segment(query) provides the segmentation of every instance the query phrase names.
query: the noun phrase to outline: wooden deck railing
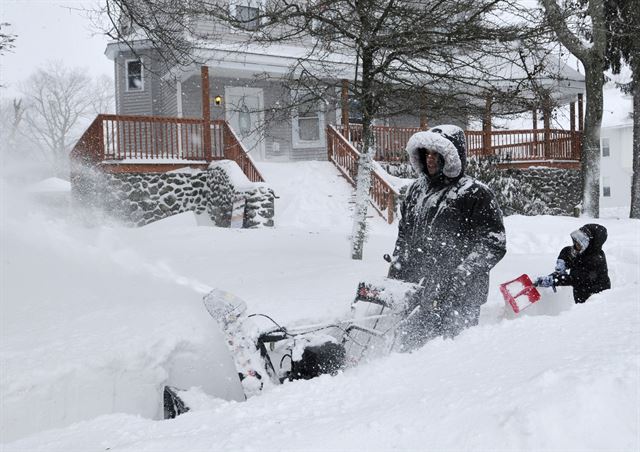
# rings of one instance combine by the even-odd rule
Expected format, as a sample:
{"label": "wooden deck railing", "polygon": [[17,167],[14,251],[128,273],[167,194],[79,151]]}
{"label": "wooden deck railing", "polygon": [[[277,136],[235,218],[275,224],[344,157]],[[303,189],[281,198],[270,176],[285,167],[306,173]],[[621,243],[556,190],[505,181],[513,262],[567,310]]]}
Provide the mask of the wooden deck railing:
{"label": "wooden deck railing", "polygon": [[[493,130],[488,134],[482,131],[465,131],[469,156],[487,157],[492,156],[497,158],[498,162],[505,163],[520,161],[555,160],[580,161],[581,132],[555,129],[519,130],[511,131]],[[405,146],[411,136],[422,129],[419,128],[400,128],[381,126],[373,126],[376,154],[374,159],[382,161],[407,161]],[[341,126],[336,129],[349,140],[360,151],[362,144],[362,126],[358,124],[350,124],[347,131]]]}
{"label": "wooden deck railing", "polygon": [[[410,137],[421,129],[417,128],[407,127],[400,128],[383,126],[374,126],[373,130],[376,153],[373,159],[384,161],[400,161],[405,160],[405,147]],[[343,125],[336,127],[341,134],[349,139],[353,143],[357,150],[362,151],[362,125],[358,124],[349,124],[349,129],[346,134]]]}
{"label": "wooden deck railing", "polygon": [[251,158],[233,130],[226,121],[222,121],[222,135],[224,143],[224,158],[235,161],[239,166],[247,177],[253,182],[264,182],[264,179]]}
{"label": "wooden deck railing", "polygon": [[[334,163],[343,174],[348,181],[355,187],[358,168],[358,162],[361,154],[335,127],[331,125],[327,127],[327,133],[328,159]],[[394,216],[396,203],[400,195],[375,169],[372,173],[370,193],[371,203],[381,216],[390,224],[394,221]]]}
{"label": "wooden deck railing", "polygon": [[505,163],[516,161],[551,160],[580,161],[580,150],[581,132],[552,129],[547,130],[539,129],[535,130],[492,131],[490,137],[490,146],[485,145],[485,133],[481,131],[466,131],[468,154],[483,157],[492,156],[497,158],[498,162]]}
{"label": "wooden deck railing", "polygon": [[[263,181],[262,177],[227,123],[221,120],[207,121],[195,118],[185,118],[142,116],[129,116],[100,114],[93,122],[78,141],[70,154],[71,160],[95,165],[103,163],[141,164],[182,163],[205,163],[226,158],[235,160],[251,181]],[[204,133],[210,133],[208,138]]]}

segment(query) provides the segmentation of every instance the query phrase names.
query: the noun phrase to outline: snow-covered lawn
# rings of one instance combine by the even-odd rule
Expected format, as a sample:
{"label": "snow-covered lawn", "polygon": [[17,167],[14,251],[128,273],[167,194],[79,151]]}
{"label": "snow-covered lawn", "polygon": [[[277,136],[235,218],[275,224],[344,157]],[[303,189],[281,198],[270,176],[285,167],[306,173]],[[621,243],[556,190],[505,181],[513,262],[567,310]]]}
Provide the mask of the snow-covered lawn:
{"label": "snow-covered lawn", "polygon": [[[351,188],[326,161],[289,164],[260,164],[260,169],[277,193],[276,228],[257,230],[223,229],[200,225],[191,212],[137,229],[114,226],[88,227],[69,219],[51,216],[19,192],[2,184],[0,304],[0,407],[2,451],[45,451],[308,450],[640,450],[640,221],[598,219],[610,232],[605,246],[613,289],[592,297],[585,305],[573,305],[570,290],[544,291],[542,300],[517,318],[507,315],[496,285],[525,273],[534,276],[550,272],[561,247],[569,244],[569,233],[587,221],[568,217],[506,217],[508,253],[492,272],[490,299],[483,309],[480,326],[467,331],[454,340],[435,340],[412,354],[392,354],[331,377],[287,383],[245,403],[226,399],[237,397],[218,384],[232,365],[218,329],[201,304],[202,296],[215,286],[244,298],[252,312],[264,312],[285,325],[323,321],[346,317],[358,281],[385,276],[388,267],[381,255],[392,250],[397,227],[387,225],[371,210],[371,228],[363,262],[349,259],[350,207]],[[170,421],[161,421],[161,389],[168,382],[199,386],[201,407]]]}

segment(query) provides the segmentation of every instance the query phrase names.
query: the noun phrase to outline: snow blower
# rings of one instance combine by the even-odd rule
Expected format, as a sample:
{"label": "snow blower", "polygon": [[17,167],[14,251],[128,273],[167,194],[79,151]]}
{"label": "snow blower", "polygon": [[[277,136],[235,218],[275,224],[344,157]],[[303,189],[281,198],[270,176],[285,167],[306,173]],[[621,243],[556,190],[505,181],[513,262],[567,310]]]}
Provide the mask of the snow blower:
{"label": "snow blower", "polygon": [[[264,314],[247,314],[247,305],[243,300],[231,293],[215,289],[205,296],[203,300],[206,309],[221,329],[234,362],[245,399],[249,398],[285,381],[308,379],[324,374],[335,374],[342,369],[356,365],[363,360],[390,353],[394,349],[398,327],[405,319],[406,309],[422,287],[416,284],[385,278],[378,282],[359,282],[355,298],[351,305],[351,317],[346,321],[289,327],[282,326]],[[182,399],[179,388],[164,386],[164,419],[173,418],[189,410],[189,405]],[[271,326],[265,329],[258,326],[257,318],[267,319]]]}

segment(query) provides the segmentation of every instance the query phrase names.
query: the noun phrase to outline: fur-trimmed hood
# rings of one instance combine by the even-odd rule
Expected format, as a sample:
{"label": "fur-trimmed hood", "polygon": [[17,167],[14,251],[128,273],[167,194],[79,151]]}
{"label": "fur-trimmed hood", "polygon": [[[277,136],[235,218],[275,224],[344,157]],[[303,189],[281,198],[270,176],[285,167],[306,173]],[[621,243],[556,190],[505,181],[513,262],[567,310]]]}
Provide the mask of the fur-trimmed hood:
{"label": "fur-trimmed hood", "polygon": [[460,177],[464,174],[464,170],[466,166],[466,142],[463,130],[455,125],[441,125],[422,132],[415,133],[408,141],[406,148],[412,166],[417,174],[426,174],[426,170],[423,166],[419,157],[420,150],[424,149],[437,152],[444,158],[444,166],[442,170],[443,175],[452,179]]}

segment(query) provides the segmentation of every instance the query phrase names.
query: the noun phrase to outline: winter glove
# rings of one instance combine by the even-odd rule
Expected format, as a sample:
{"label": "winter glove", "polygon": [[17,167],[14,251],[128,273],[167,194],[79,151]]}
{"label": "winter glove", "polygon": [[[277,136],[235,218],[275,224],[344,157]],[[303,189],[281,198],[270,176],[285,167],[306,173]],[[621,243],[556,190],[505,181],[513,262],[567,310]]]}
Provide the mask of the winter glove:
{"label": "winter glove", "polygon": [[555,272],[558,273],[566,273],[567,269],[566,267],[566,263],[564,259],[557,259],[555,268]]}
{"label": "winter glove", "polygon": [[554,279],[553,275],[548,275],[546,276],[539,277],[535,280],[534,285],[536,287],[554,287],[555,285]]}
{"label": "winter glove", "polygon": [[563,278],[568,276],[564,273],[555,272],[550,275],[539,277],[535,280],[534,285],[536,287],[551,287],[555,293],[556,291],[556,286],[558,283],[559,278]]}

